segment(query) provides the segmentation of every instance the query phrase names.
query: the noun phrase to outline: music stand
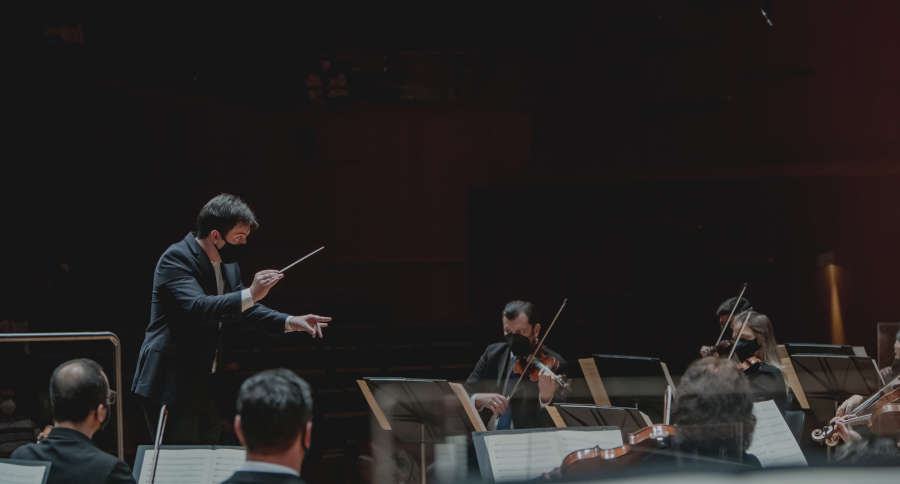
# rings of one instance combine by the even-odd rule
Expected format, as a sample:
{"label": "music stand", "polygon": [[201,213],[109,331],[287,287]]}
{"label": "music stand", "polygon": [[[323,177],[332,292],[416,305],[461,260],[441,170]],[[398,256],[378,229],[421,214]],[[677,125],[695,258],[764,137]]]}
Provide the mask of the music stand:
{"label": "music stand", "polygon": [[161,447],[168,416],[167,404],[162,404],[161,406],[156,435],[155,436],[153,448],[154,452],[154,457],[151,471],[150,484],[155,484],[155,478],[159,460],[160,448]]}
{"label": "music stand", "polygon": [[384,430],[391,431],[397,440],[407,443],[418,443],[420,452],[421,483],[426,481],[426,444],[440,443],[446,436],[459,435],[469,435],[474,431],[485,431],[484,426],[462,385],[438,379],[392,378],[366,377],[356,381],[362,392],[380,427]]}
{"label": "music stand", "polygon": [[833,417],[837,406],[853,394],[870,395],[882,387],[882,381],[876,365],[872,358],[859,356],[816,354],[792,354],[789,359],[805,398],[811,402],[810,408],[819,421],[826,422]]}
{"label": "music stand", "polygon": [[560,403],[548,406],[547,410],[554,422],[558,428],[569,427],[599,427],[610,426],[620,428],[624,435],[635,431],[646,426],[652,425],[652,422],[647,415],[635,408],[615,407],[608,407],[593,405],[569,404]]}
{"label": "music stand", "polygon": [[648,415],[653,422],[661,422],[663,417],[664,397],[667,385],[674,386],[666,364],[658,358],[618,355],[596,354],[589,358],[583,358],[578,360],[596,406],[635,408]]}
{"label": "music stand", "polygon": [[783,345],[789,355],[798,354],[827,354],[853,356],[867,356],[865,348],[860,346],[841,345],[808,343],[787,343]]}

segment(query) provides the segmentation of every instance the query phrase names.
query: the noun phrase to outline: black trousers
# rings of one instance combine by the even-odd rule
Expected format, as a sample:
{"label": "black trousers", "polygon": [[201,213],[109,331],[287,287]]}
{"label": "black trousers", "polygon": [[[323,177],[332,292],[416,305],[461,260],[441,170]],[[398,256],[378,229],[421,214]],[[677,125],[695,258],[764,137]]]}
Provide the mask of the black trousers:
{"label": "black trousers", "polygon": [[[211,377],[204,381],[182,386],[179,388],[191,388],[190,393],[167,405],[168,416],[164,430],[162,444],[167,445],[213,445],[218,444],[221,436],[221,425],[218,407],[213,398],[214,393],[211,389],[213,385],[213,378]],[[156,434],[161,407],[160,403],[143,397],[139,397],[152,444]]]}

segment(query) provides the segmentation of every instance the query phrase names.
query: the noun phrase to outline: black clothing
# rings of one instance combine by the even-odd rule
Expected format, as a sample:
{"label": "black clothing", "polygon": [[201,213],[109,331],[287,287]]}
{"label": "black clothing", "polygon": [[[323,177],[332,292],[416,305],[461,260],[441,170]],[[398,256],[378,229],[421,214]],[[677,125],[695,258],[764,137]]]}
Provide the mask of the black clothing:
{"label": "black clothing", "polygon": [[[132,391],[144,402],[154,404],[168,403],[172,410],[180,409],[200,420],[210,420],[209,409],[213,394],[210,373],[214,356],[221,338],[220,327],[226,328],[245,320],[261,323],[265,329],[273,333],[283,333],[287,314],[272,310],[258,303],[242,313],[240,269],[237,263],[221,263],[221,269],[224,286],[223,295],[217,295],[216,276],[211,262],[193,234],[188,234],[183,240],[171,245],[159,259],[155,271],[151,300],[150,319],[138,357]],[[151,436],[154,432],[158,414],[148,415],[151,425]],[[213,444],[216,442],[200,441],[183,443]],[[208,427],[211,422],[204,422],[199,426]],[[166,429],[173,429],[170,422]],[[165,443],[174,443],[167,438]]]}
{"label": "black clothing", "polygon": [[54,484],[135,483],[131,470],[126,463],[96,447],[88,437],[77,430],[55,427],[45,439],[38,443],[25,445],[15,450],[10,457],[15,459],[49,461],[51,465],[47,483]]}
{"label": "black clothing", "polygon": [[[514,365],[515,360],[510,357],[510,350],[508,342],[490,344],[481,356],[476,366],[467,379],[465,386],[470,395],[476,393],[497,393],[504,394],[512,389],[516,382],[516,378],[511,377],[510,365]],[[510,401],[513,427],[518,429],[542,427],[552,427],[553,423],[546,411],[540,407],[537,383],[524,379]],[[559,354],[544,346],[545,351],[559,360],[560,364],[557,373],[565,373],[567,363]],[[554,397],[554,402],[559,402],[558,398]]]}
{"label": "black clothing", "polygon": [[774,400],[778,408],[783,412],[788,408],[788,396],[786,387],[782,373],[777,367],[766,363],[760,363],[760,364],[747,370],[745,373],[749,381],[754,402],[770,400]]}
{"label": "black clothing", "polygon": [[263,484],[304,484],[305,482],[299,477],[288,474],[284,474],[264,472],[257,472],[239,471],[234,473],[231,477],[221,484],[252,484],[256,483]]}
{"label": "black clothing", "polygon": [[762,468],[758,459],[752,454],[744,453],[740,461],[707,457],[691,453],[681,453],[674,449],[666,449],[658,453],[648,453],[647,457],[642,460],[639,467],[643,470],[652,470],[689,469],[693,471],[724,471],[757,470]]}

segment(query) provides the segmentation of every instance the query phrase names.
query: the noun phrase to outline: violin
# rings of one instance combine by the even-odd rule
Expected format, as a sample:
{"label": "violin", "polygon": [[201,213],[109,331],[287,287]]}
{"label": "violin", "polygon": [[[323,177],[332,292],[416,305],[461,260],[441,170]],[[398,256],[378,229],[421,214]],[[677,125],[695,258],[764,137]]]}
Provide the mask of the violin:
{"label": "violin", "polygon": [[665,447],[668,438],[676,434],[676,427],[670,424],[671,406],[674,391],[671,386],[667,386],[664,401],[664,424],[653,424],[626,435],[624,439],[625,443],[615,448],[605,449],[598,446],[579,450],[566,455],[559,470],[560,474],[565,477],[586,476],[593,475],[608,469],[621,467],[640,462],[647,452],[651,452],[655,449]]}
{"label": "violin", "polygon": [[843,438],[838,431],[837,421],[845,424],[856,425],[867,424],[875,435],[884,436],[895,436],[900,434],[900,404],[894,402],[900,401],[900,385],[893,386],[900,382],[900,377],[894,379],[847,414],[816,430],[811,433],[812,440],[816,442],[823,442],[830,447],[838,445]]}
{"label": "violin", "polygon": [[753,355],[748,358],[742,362],[738,363],[738,368],[744,372],[748,372],[757,368],[762,364],[762,360],[758,357]]}
{"label": "violin", "polygon": [[539,348],[533,355],[533,361],[529,367],[526,357],[517,358],[514,367],[513,372],[517,374],[523,375],[530,381],[534,382],[538,381],[541,370],[547,370],[552,378],[563,388],[567,388],[569,385],[562,377],[556,374],[560,365],[559,359],[551,355],[542,348]]}

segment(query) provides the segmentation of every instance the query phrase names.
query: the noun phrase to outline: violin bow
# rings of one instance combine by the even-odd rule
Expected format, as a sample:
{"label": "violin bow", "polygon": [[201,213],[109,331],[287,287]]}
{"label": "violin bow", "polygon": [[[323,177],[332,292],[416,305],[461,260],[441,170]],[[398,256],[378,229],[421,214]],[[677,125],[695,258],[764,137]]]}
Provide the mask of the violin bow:
{"label": "violin bow", "polygon": [[733,306],[728,318],[724,325],[716,342],[713,347],[715,351],[719,344],[722,340],[725,332],[727,327],[729,327],[736,310],[739,305],[748,286],[748,282],[743,282],[742,288],[734,305]]}
{"label": "violin bow", "polygon": [[[738,340],[746,327],[753,310],[753,308],[751,307],[746,310],[748,315],[745,317],[740,330],[737,335]],[[731,350],[729,354],[728,359],[732,358],[735,352],[737,345],[735,341],[732,345]]]}
{"label": "violin bow", "polygon": [[567,298],[565,298],[548,328],[538,343],[534,351],[530,354],[525,366],[511,392],[505,397],[508,398],[513,395],[521,382],[525,374],[527,374],[529,368],[532,364],[537,353],[541,348],[545,339],[555,325],[558,318],[567,303]]}

